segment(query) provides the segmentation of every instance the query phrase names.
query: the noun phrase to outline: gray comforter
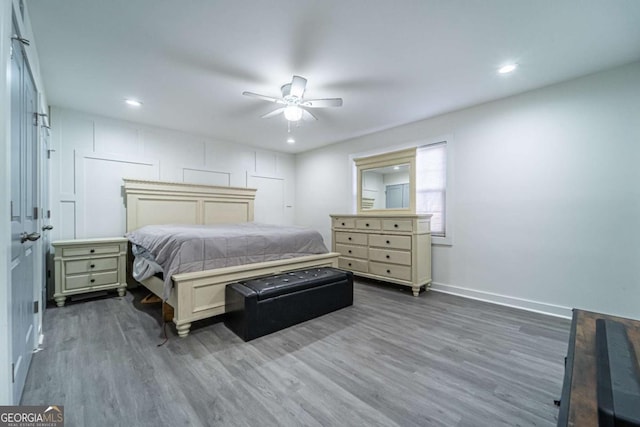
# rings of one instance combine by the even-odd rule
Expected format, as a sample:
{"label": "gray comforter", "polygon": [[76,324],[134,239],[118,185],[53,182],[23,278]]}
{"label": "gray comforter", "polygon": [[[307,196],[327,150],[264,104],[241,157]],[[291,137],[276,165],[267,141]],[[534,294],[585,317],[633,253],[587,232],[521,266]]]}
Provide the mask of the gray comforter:
{"label": "gray comforter", "polygon": [[225,267],[291,258],[314,254],[328,253],[327,249],[320,234],[316,231],[301,227],[272,225],[252,222],[248,223],[212,225],[150,225],[126,234],[127,238],[135,245],[139,246],[138,252],[143,251],[162,267],[164,275],[164,300],[169,297],[172,285],[171,276],[180,273],[193,272]]}

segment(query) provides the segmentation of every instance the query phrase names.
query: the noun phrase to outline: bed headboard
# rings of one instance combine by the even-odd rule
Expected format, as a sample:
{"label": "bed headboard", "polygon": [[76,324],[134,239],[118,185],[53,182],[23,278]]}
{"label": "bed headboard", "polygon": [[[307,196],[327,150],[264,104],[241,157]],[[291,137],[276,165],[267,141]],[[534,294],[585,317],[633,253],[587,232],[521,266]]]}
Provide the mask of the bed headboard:
{"label": "bed headboard", "polygon": [[249,188],[225,187],[183,183],[176,183],[128,179],[124,179],[124,188],[126,212],[126,230],[129,232],[146,225],[173,224],[206,224],[233,223],[253,221],[254,217],[254,203],[256,190]]}

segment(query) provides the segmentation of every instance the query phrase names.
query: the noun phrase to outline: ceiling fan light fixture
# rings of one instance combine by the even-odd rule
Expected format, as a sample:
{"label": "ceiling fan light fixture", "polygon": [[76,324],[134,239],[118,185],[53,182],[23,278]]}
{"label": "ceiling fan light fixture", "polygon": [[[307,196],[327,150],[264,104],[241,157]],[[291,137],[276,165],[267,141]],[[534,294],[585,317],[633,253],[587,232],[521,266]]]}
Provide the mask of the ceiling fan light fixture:
{"label": "ceiling fan light fixture", "polygon": [[302,117],[303,112],[302,110],[299,106],[295,105],[287,105],[289,106],[285,107],[284,114],[285,118],[289,121],[299,121]]}

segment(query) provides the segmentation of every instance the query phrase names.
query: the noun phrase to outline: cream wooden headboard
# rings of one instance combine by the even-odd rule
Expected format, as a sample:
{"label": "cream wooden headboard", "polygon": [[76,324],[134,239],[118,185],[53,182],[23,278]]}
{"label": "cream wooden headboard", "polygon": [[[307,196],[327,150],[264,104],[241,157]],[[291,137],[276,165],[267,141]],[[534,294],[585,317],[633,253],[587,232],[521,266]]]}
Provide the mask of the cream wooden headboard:
{"label": "cream wooden headboard", "polygon": [[254,203],[256,190],[249,188],[226,187],[181,183],[124,179],[124,188],[126,208],[126,226],[127,232],[132,231],[146,225],[173,224],[204,224],[233,223],[253,221],[254,217]]}

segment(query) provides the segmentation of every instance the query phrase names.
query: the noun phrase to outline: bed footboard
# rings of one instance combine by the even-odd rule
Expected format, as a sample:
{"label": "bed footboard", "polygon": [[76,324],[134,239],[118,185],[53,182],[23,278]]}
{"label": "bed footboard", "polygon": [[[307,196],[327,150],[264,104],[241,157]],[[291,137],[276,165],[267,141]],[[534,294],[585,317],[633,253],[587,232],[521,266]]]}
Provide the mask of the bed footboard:
{"label": "bed footboard", "polygon": [[[250,264],[216,269],[199,272],[177,274],[172,276],[174,287],[168,302],[174,309],[174,316],[173,321],[180,337],[186,337],[189,333],[192,322],[212,317],[225,313],[225,288],[227,284],[256,277],[282,273],[289,271],[314,267],[338,267],[338,261],[339,253],[332,252],[324,254],[304,256],[290,259]],[[157,278],[151,278],[141,282],[157,296],[162,296],[163,286],[162,281]]]}

